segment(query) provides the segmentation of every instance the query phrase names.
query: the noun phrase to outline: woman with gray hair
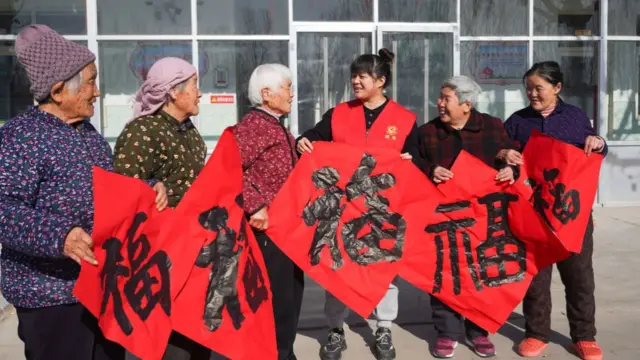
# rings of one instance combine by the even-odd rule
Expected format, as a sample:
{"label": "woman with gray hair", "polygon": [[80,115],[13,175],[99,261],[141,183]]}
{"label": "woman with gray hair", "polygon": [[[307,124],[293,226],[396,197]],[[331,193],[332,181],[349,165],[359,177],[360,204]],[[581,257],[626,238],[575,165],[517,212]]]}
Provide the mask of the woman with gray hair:
{"label": "woman with gray hair", "polygon": [[[495,178],[497,182],[508,182],[513,183],[518,176],[518,166],[510,166],[495,158],[501,149],[518,149],[518,144],[510,140],[500,119],[477,111],[474,107],[482,90],[474,80],[464,76],[455,76],[444,82],[437,104],[439,116],[419,128],[421,140],[421,155],[426,162],[426,166],[423,170],[433,182],[437,184],[445,182],[453,178],[454,174],[449,170],[462,149],[499,171]],[[462,321],[461,316],[432,295],[431,300],[434,326],[438,334],[437,340],[430,351],[435,358],[452,358],[459,339],[462,335]],[[483,357],[490,357],[496,354],[495,348],[488,337],[489,333],[469,320],[464,321],[467,342],[477,355]]]}
{"label": "woman with gray hair", "polygon": [[286,66],[279,64],[265,64],[257,67],[250,77],[248,94],[253,107],[232,129],[240,150],[243,164],[243,207],[249,218],[262,251],[271,285],[277,344],[279,360],[289,360],[296,359],[293,349],[301,306],[304,286],[304,276],[302,270],[293,263],[271,240],[264,232],[269,226],[268,207],[293,170],[297,160],[294,137],[283,124],[283,118],[290,113],[293,97],[291,72]]}

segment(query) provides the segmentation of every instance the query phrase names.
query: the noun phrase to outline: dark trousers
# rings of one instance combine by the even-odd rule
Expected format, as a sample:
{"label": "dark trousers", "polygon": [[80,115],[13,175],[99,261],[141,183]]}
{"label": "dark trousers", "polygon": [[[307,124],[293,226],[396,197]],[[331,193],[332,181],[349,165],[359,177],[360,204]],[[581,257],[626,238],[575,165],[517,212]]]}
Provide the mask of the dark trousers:
{"label": "dark trousers", "polygon": [[304,287],[304,272],[290,260],[271,240],[264,232],[256,231],[255,234],[262,251],[271,285],[273,307],[276,331],[276,336],[279,360],[295,359],[293,347],[297,333],[298,322],[301,309]]}
{"label": "dark trousers", "polygon": [[18,329],[18,336],[24,343],[26,360],[123,360],[125,356],[124,349],[119,345],[104,338],[95,318],[81,304],[72,304],[32,309],[16,307],[19,324]]}
{"label": "dark trousers", "polygon": [[[438,337],[445,337],[458,342],[463,333],[463,321],[462,316],[434,296],[431,296],[432,318],[436,332]],[[488,336],[488,332],[467,319],[464,319],[464,332],[467,338],[472,340],[480,336]]]}
{"label": "dark trousers", "polygon": [[[574,254],[568,258],[556,264],[562,281],[565,287],[566,309],[570,327],[570,335],[573,341],[594,341],[596,333],[595,322],[595,299],[594,294],[595,286],[592,260],[593,248],[593,220],[590,218],[585,232],[582,253]],[[533,280],[523,302],[526,336],[548,342],[551,332],[551,316],[552,302],[550,288],[551,284],[553,267],[549,266],[538,273]]]}
{"label": "dark trousers", "polygon": [[171,335],[166,349],[162,359],[165,360],[209,360],[211,356],[211,350],[188,338],[181,334],[174,331]]}

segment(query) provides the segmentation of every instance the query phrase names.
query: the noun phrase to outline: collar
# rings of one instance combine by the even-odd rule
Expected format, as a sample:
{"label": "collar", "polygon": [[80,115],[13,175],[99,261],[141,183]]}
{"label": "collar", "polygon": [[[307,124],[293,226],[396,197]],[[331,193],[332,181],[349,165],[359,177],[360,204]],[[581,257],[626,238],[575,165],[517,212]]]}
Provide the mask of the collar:
{"label": "collar", "polygon": [[483,115],[474,109],[472,109],[470,114],[470,118],[462,129],[458,130],[454,128],[450,125],[442,122],[440,117],[438,117],[436,125],[437,127],[437,134],[439,139],[442,140],[446,139],[449,135],[457,131],[468,131],[476,133],[480,132],[483,128]]}
{"label": "collar", "polygon": [[89,119],[85,119],[71,124],[68,124],[58,117],[52,114],[47,112],[40,109],[36,106],[31,106],[30,110],[35,117],[41,117],[53,123],[58,126],[68,127],[81,132],[92,129]]}
{"label": "collar", "polygon": [[179,121],[169,114],[161,110],[159,111],[160,115],[168,122],[169,122],[172,127],[178,132],[186,132],[195,127],[190,118],[188,118],[182,122]]}
{"label": "collar", "polygon": [[256,107],[254,107],[253,110],[264,114],[268,116],[270,118],[276,121],[281,124],[286,116],[287,115],[283,115],[279,117],[266,110],[262,108]]}
{"label": "collar", "polygon": [[[558,101],[556,106],[552,112],[551,112],[547,118],[547,119],[556,114],[562,113],[566,108],[566,104],[561,97],[558,97]],[[528,109],[530,115],[537,117],[544,118],[541,113],[535,110],[530,105],[526,108]]]}
{"label": "collar", "polygon": [[389,102],[389,98],[385,96],[385,100],[386,99],[382,104],[375,108],[371,109],[370,109],[363,105],[365,104],[362,105],[364,109],[365,112],[372,112],[381,111]]}

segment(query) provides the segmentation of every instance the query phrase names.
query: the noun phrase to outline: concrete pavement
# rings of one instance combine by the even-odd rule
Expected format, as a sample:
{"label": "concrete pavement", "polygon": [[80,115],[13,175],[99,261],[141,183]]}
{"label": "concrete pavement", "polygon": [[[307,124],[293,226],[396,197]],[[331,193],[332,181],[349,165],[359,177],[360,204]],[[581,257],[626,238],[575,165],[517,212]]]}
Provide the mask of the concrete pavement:
{"label": "concrete pavement", "polygon": [[[594,262],[596,278],[597,318],[598,340],[605,352],[604,359],[629,360],[640,359],[640,342],[635,337],[640,329],[640,284],[638,278],[640,271],[640,208],[598,208],[593,212],[596,220]],[[398,359],[430,359],[429,346],[435,335],[430,320],[429,296],[405,283],[400,285],[400,314],[393,332],[395,344],[398,350]],[[327,331],[323,317],[324,291],[309,280],[306,288],[298,338],[295,346],[298,360],[317,360],[320,345],[325,339]],[[542,356],[549,359],[578,359],[570,350],[571,344],[565,310],[564,290],[556,271],[552,287],[553,303],[552,322],[554,333],[550,345]],[[374,359],[368,345],[373,341],[372,322],[352,315],[348,321],[350,327],[347,331],[348,349],[342,359]],[[523,321],[521,309],[517,308],[498,334],[492,337],[497,346],[499,359],[521,359],[511,348],[522,338]],[[15,360],[24,359],[22,345],[16,334],[17,322],[15,315],[6,313],[0,321],[0,359]],[[459,346],[455,358],[463,360],[480,359],[464,346]]]}

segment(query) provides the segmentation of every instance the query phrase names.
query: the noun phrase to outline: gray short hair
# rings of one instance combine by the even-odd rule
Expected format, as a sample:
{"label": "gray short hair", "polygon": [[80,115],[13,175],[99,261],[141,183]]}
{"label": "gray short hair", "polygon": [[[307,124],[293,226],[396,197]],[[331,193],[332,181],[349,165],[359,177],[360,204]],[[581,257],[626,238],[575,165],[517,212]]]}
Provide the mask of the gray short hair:
{"label": "gray short hair", "polygon": [[443,83],[442,88],[449,88],[455,92],[459,100],[460,104],[467,102],[469,102],[473,108],[476,104],[479,96],[483,89],[472,79],[466,76],[454,76],[447,80]]}
{"label": "gray short hair", "polygon": [[248,96],[250,101],[253,106],[257,106],[262,105],[263,101],[262,96],[262,89],[267,88],[273,91],[278,91],[278,90],[283,82],[292,80],[292,75],[290,69],[285,65],[273,63],[274,64],[264,64],[255,68],[250,78],[248,88]]}
{"label": "gray short hair", "polygon": [[83,76],[82,77],[82,72],[78,72],[78,73],[69,79],[64,82],[64,88],[65,86],[71,95],[75,95],[79,90],[82,84]]}

